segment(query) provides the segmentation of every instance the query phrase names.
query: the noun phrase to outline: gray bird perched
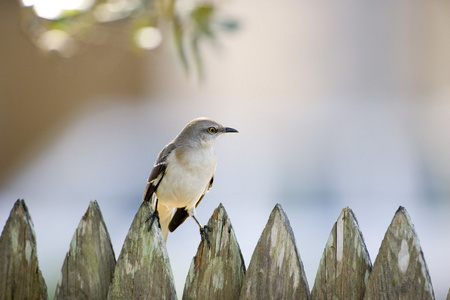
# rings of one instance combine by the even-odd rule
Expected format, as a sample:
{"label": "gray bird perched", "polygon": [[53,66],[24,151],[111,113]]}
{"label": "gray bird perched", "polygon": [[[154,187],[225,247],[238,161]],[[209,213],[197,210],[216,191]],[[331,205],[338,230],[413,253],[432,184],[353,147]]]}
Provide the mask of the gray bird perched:
{"label": "gray bird perched", "polygon": [[212,119],[204,118],[197,118],[188,123],[180,133],[167,145],[162,149],[157,158],[146,185],[143,200],[151,202],[155,212],[146,221],[150,220],[149,231],[155,219],[158,219],[165,242],[169,231],[172,232],[190,216],[195,220],[200,228],[201,237],[209,243],[207,232],[195,217],[195,209],[212,186],[217,163],[217,159],[213,146],[218,137],[225,133],[238,132],[236,129],[223,126]]}

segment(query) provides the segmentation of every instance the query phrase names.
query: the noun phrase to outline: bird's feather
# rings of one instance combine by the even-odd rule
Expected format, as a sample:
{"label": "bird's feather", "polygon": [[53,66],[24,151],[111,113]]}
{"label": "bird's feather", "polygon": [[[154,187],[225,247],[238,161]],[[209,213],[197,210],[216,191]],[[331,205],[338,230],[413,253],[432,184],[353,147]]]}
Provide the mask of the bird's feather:
{"label": "bird's feather", "polygon": [[[186,207],[181,207],[183,208],[177,208],[175,213],[172,218],[170,223],[169,224],[169,231],[172,232],[178,228],[189,216],[188,211],[187,213]],[[200,203],[204,196],[211,188],[213,184],[214,179],[213,175],[205,191],[197,202],[195,207],[197,207]]]}
{"label": "bird's feather", "polygon": [[144,195],[143,201],[147,201],[151,202],[153,194],[154,194],[159,184],[164,176],[166,168],[166,164],[168,155],[175,149],[175,145],[172,143],[170,143],[160,152],[156,160],[153,168],[148,179]]}

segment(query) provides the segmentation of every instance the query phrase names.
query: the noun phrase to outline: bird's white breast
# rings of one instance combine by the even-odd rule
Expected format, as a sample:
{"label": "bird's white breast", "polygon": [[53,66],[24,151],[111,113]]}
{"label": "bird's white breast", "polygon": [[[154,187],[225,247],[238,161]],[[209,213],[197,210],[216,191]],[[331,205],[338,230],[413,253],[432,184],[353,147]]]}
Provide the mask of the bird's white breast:
{"label": "bird's white breast", "polygon": [[189,149],[177,148],[168,156],[165,174],[156,192],[159,202],[167,207],[183,207],[194,208],[197,202],[205,191],[208,186],[211,179],[214,174],[216,166],[216,157],[213,147],[208,148],[200,148]]}

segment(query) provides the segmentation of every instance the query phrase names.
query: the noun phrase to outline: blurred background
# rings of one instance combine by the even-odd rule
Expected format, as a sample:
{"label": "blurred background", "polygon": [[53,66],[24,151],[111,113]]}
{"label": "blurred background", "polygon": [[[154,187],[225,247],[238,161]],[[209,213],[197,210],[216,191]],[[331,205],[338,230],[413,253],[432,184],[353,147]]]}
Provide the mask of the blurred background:
{"label": "blurred background", "polygon": [[[93,24],[92,17],[84,19],[77,29],[57,20],[68,20],[74,12],[74,7],[47,12],[30,1],[2,0],[0,7],[0,224],[4,224],[15,201],[24,197],[34,221],[40,264],[51,298],[72,236],[90,200],[98,200],[117,256],[133,218],[140,205],[146,181],[158,152],[193,118],[206,115],[239,130],[240,134],[224,136],[217,143],[218,166],[214,186],[197,210],[199,220],[206,224],[214,209],[222,202],[232,221],[247,267],[259,237],[275,204],[280,202],[290,220],[311,289],[328,235],[342,208],[349,206],[357,216],[373,264],[386,230],[399,205],[405,206],[415,226],[430,273],[437,299],[444,299],[449,289],[450,213],[450,1],[301,1],[235,0],[214,2],[214,15],[201,10],[197,18],[206,22],[231,17],[214,36],[200,26],[200,36],[179,17],[176,22],[140,19],[132,6],[125,15],[116,16],[113,9],[93,13],[105,23]],[[189,220],[169,236],[167,244],[179,298],[191,261],[201,240],[195,221]],[[197,1],[187,1],[177,10],[191,12]],[[84,1],[83,11],[91,11],[95,4]],[[193,42],[185,48],[188,26]]]}

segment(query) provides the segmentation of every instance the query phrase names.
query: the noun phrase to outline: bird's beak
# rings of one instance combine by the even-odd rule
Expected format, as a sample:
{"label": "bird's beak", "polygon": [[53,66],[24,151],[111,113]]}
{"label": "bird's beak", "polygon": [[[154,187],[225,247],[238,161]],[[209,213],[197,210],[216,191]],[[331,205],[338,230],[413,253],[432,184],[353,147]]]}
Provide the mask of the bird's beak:
{"label": "bird's beak", "polygon": [[238,130],[234,129],[235,128],[225,127],[224,132],[227,133],[231,133],[235,132],[233,133],[238,133]]}

